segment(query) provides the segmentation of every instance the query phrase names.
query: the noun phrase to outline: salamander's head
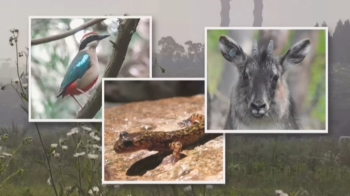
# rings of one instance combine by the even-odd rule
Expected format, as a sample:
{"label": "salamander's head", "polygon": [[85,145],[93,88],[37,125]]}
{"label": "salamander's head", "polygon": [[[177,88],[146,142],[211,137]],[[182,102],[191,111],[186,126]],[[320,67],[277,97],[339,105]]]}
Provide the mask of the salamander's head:
{"label": "salamander's head", "polygon": [[114,146],[114,149],[116,153],[123,153],[134,152],[141,149],[140,148],[138,145],[135,145],[134,138],[134,136],[131,136],[133,135],[128,133],[124,131],[122,133],[121,131],[119,138],[116,142]]}

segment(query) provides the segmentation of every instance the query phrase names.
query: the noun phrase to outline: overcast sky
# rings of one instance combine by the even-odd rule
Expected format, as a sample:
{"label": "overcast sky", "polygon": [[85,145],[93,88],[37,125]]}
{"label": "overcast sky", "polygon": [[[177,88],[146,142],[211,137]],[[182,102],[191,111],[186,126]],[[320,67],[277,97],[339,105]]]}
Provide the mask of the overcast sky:
{"label": "overcast sky", "polygon": [[[49,16],[52,15],[87,15],[89,16],[110,14],[121,15],[125,13],[133,15],[152,15],[154,20],[154,39],[157,40],[164,36],[170,36],[174,37],[176,41],[182,44],[188,40],[199,42],[204,42],[204,26],[218,26],[220,23],[220,0],[214,0],[122,0],[103,0],[99,1],[93,0],[76,1],[68,0],[13,0],[9,1],[1,1],[2,15],[0,19],[2,26],[0,30],[1,40],[0,38],[1,50],[0,59],[10,57],[14,58],[13,48],[8,45],[9,29],[15,27],[19,29],[21,33],[20,40],[20,49],[28,45],[28,16],[43,15]],[[264,0],[263,19],[263,26],[299,26],[301,27],[314,26],[316,22],[326,21],[332,31],[339,19],[346,19],[350,18],[349,8],[350,2],[345,0],[332,0],[332,5],[328,5],[328,1],[324,0]],[[253,0],[231,0],[230,23],[231,26],[252,26],[253,20]],[[0,78],[4,75],[0,71]]]}

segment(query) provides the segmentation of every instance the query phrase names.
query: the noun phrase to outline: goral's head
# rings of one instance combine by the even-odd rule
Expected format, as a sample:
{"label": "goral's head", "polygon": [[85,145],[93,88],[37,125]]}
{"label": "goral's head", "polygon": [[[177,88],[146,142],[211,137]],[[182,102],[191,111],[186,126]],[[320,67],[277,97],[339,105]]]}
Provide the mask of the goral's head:
{"label": "goral's head", "polygon": [[306,39],[299,42],[293,46],[282,56],[274,56],[274,44],[271,39],[267,47],[259,52],[257,42],[255,41],[252,48],[251,54],[247,55],[240,46],[232,38],[225,36],[221,36],[219,39],[219,44],[221,52],[224,58],[236,66],[239,73],[239,77],[235,95],[236,97],[235,104],[237,108],[236,110],[243,116],[251,117],[255,119],[259,119],[263,117],[274,116],[280,117],[287,113],[289,105],[289,93],[286,78],[289,68],[294,67],[303,61],[303,60],[308,53],[310,48],[310,41]]}

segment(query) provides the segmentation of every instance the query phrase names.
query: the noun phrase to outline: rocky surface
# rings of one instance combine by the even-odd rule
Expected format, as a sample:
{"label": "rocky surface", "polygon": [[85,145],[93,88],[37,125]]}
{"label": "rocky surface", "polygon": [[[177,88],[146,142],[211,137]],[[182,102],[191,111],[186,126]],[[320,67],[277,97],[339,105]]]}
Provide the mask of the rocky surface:
{"label": "rocky surface", "polygon": [[130,133],[148,131],[172,131],[180,128],[177,123],[187,118],[193,113],[197,113],[204,114],[204,95],[182,98],[172,98],[155,101],[136,102],[112,108],[105,109],[104,137],[105,181],[183,181],[187,182],[196,181],[224,181],[223,160],[223,152],[224,144],[222,135],[215,137],[208,134],[209,139],[191,147],[185,148],[182,152],[183,158],[174,164],[170,162],[171,155],[167,154],[160,154],[156,151],[141,150],[136,152],[123,154],[118,154],[112,149],[115,142],[119,137],[119,132],[126,131]]}

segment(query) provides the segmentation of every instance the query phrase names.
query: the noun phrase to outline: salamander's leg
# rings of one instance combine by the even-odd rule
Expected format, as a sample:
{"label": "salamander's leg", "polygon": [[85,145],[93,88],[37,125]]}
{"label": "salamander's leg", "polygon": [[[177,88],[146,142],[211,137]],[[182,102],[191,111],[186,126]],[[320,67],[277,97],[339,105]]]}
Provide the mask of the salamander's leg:
{"label": "salamander's leg", "polygon": [[204,126],[204,115],[198,114],[199,113],[195,113],[193,114],[188,118],[178,123],[179,126],[183,128],[187,127],[192,126],[195,124],[203,124]]}
{"label": "salamander's leg", "polygon": [[176,142],[174,142],[170,144],[170,148],[174,151],[173,152],[172,156],[171,161],[173,164],[179,160],[180,160],[181,156],[181,154],[180,154],[182,150],[182,143],[178,141]]}

